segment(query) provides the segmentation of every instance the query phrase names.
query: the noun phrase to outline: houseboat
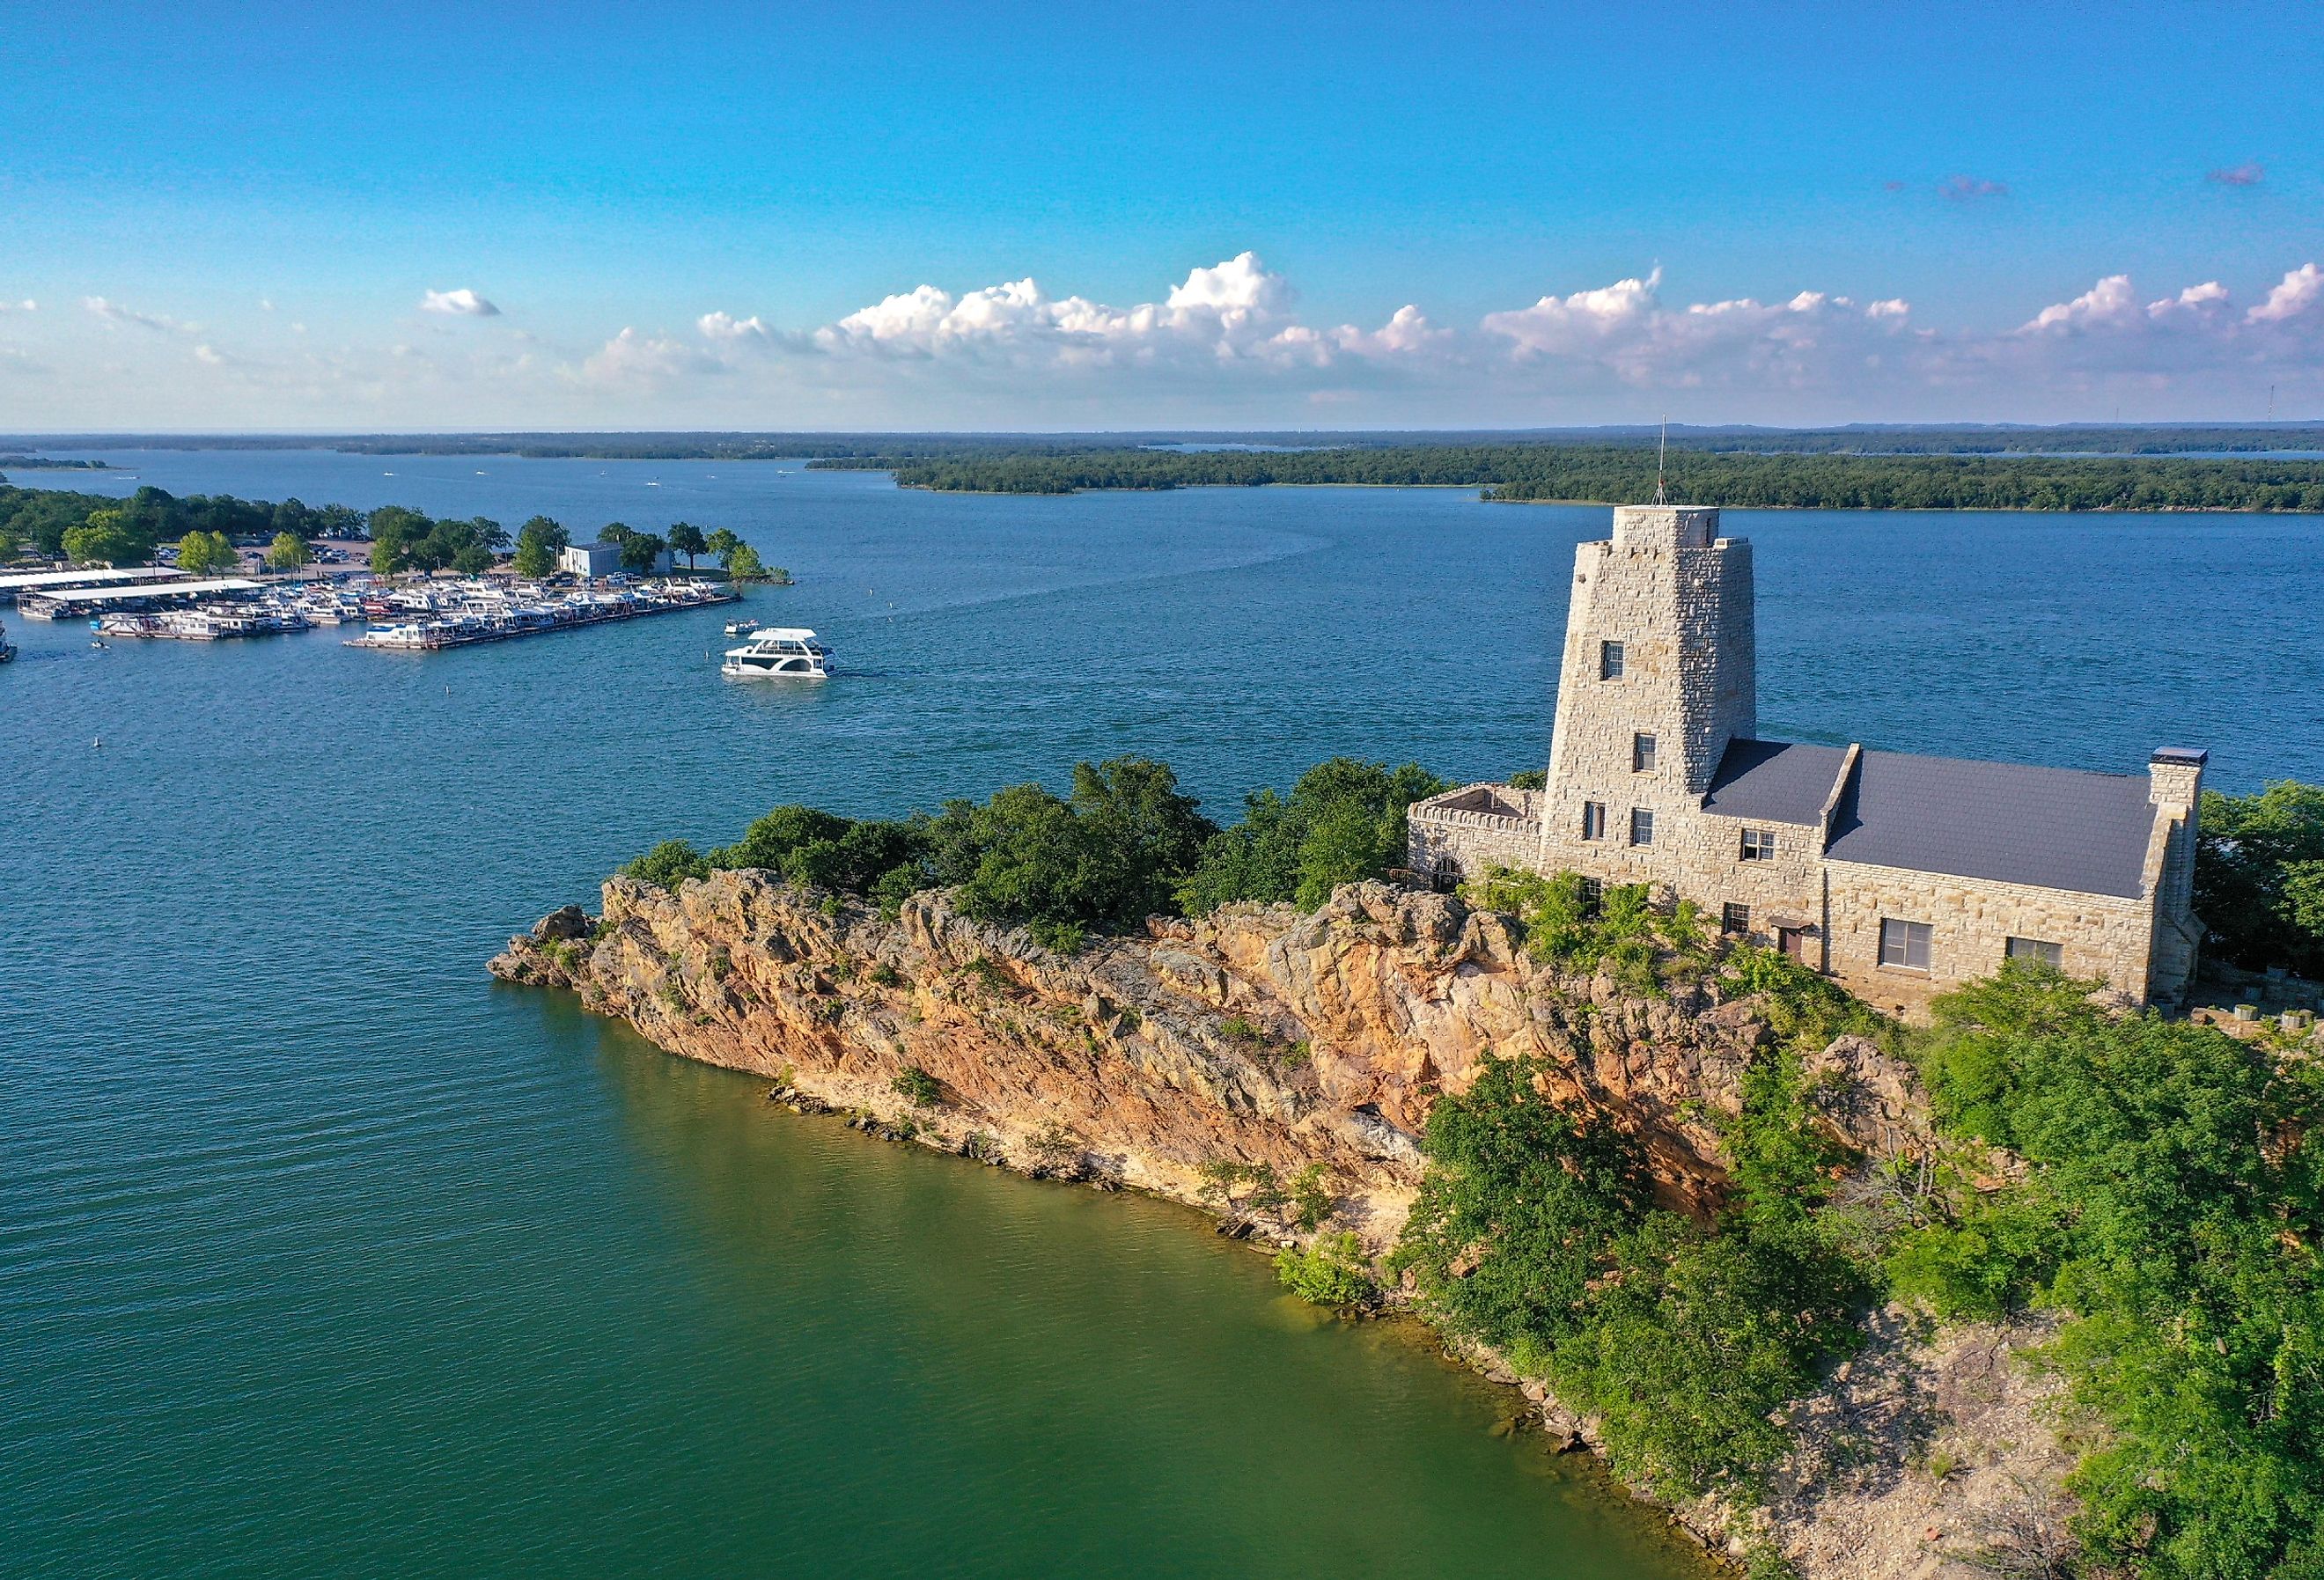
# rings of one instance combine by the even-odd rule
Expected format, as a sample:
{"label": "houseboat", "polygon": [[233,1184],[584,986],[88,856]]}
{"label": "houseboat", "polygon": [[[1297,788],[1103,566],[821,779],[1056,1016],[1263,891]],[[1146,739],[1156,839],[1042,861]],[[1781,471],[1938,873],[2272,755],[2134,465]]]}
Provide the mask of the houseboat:
{"label": "houseboat", "polygon": [[725,651],[721,673],[731,677],[823,679],[832,672],[831,650],[808,628],[764,627],[757,631],[747,643]]}

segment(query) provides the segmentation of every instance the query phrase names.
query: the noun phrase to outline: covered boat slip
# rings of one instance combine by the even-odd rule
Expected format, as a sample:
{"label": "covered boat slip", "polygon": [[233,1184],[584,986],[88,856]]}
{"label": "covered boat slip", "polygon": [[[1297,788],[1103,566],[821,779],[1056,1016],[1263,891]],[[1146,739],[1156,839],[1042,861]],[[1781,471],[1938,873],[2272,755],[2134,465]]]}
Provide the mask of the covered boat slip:
{"label": "covered boat slip", "polygon": [[0,574],[0,601],[13,600],[21,596],[53,588],[82,588],[145,583],[165,583],[187,579],[186,573],[169,567],[135,567],[79,570],[56,570]]}
{"label": "covered boat slip", "polygon": [[27,618],[50,619],[124,608],[143,607],[195,597],[246,596],[264,591],[263,584],[248,578],[227,577],[198,580],[181,579],[97,587],[77,586],[21,594],[19,604]]}

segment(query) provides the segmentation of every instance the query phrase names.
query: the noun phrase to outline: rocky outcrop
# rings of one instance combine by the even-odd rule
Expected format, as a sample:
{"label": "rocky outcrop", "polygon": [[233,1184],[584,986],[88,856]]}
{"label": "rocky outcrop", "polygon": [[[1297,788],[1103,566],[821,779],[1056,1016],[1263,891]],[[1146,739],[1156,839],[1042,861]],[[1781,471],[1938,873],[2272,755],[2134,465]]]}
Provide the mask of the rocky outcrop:
{"label": "rocky outcrop", "polygon": [[[567,906],[490,963],[503,979],[570,988],[672,1053],[763,1076],[794,1106],[849,1110],[866,1129],[1043,1174],[1084,1178],[1200,1202],[1222,1163],[1271,1169],[1279,1181],[1320,1164],[1343,1223],[1380,1250],[1395,1240],[1421,1177],[1420,1137],[1435,1098],[1464,1089],[1489,1057],[1536,1058],[1556,1094],[1604,1109],[1643,1141],[1667,1206],[1708,1215],[1724,1191],[1720,1127],[1740,1108],[1743,1074],[1772,1033],[1755,999],[1726,1000],[1715,982],[1653,1000],[1538,965],[1519,947],[1506,919],[1449,897],[1369,883],[1342,887],[1321,910],[1232,906],[1202,919],[1153,919],[1141,937],[1098,940],[1070,957],[1039,947],[1026,932],[960,916],[940,892],[915,895],[892,920],[862,901],[791,888],[764,872],[722,871],[671,892],[621,877],[605,883],[598,919]],[[1744,1512],[1709,1503],[1677,1512],[1709,1541],[1766,1542],[1811,1577],[1930,1575],[2054,1491],[2061,1460],[2039,1409],[2047,1387],[2007,1364],[2017,1335],[1953,1332],[1932,1343],[1894,1312],[1877,1317],[1869,1347],[1793,1411],[1798,1443],[1766,1508]],[[1843,1037],[1806,1061],[1810,1085],[1832,1131],[1874,1158],[1916,1150],[1926,1114],[1911,1071],[1868,1039]],[[1586,1442],[1588,1427],[1528,1383],[1537,1418],[1562,1439]],[[1239,1229],[1293,1232],[1279,1212],[1226,1215]]]}
{"label": "rocky outcrop", "polygon": [[[1670,1205],[1702,1213],[1715,1206],[1721,1187],[1717,1125],[1739,1107],[1741,1073],[1767,1033],[1751,1002],[1719,1003],[1714,986],[1674,1001],[1637,999],[1603,980],[1561,978],[1517,947],[1505,919],[1445,895],[1350,884],[1313,914],[1285,907],[1231,907],[1200,920],[1155,919],[1144,938],[1101,940],[1072,957],[1038,947],[1027,933],[961,917],[937,892],[914,896],[893,921],[861,901],[799,891],[756,871],[722,871],[671,892],[620,877],[608,882],[595,923],[568,906],[491,963],[503,979],[576,988],[592,1007],[622,1017],[669,1052],[779,1079],[788,1092],[1036,1169],[1060,1168],[1060,1132],[1075,1141],[1074,1165],[1093,1175],[1192,1201],[1207,1162],[1270,1166],[1282,1177],[1320,1163],[1345,1197],[1344,1209],[1376,1245],[1392,1239],[1420,1174],[1419,1137],[1435,1096],[1464,1088],[1486,1057],[1538,1057],[1563,1095],[1609,1109],[1643,1139]],[[1845,1039],[1824,1055],[1834,1127],[1872,1148],[1912,1110],[1909,1075],[1870,1044]],[[895,1083],[909,1068],[935,1078],[937,1100],[915,1103]]]}

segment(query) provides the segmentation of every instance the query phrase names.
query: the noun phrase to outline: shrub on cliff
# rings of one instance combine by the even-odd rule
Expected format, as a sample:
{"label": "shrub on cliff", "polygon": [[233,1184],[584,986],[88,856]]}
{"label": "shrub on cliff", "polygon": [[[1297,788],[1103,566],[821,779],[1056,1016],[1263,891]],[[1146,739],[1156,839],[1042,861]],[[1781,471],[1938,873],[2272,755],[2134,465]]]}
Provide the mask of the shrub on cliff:
{"label": "shrub on cliff", "polygon": [[1972,1311],[2024,1304],[2054,1306],[2074,1317],[2047,1354],[2066,1377],[2089,1447],[2070,1483],[2082,1502],[2077,1529],[2099,1572],[2186,1577],[2307,1574],[2324,1508],[2324,1084],[2313,1066],[2186,1022],[2112,1015],[2089,1002],[2089,984],[2020,967],[1937,1001],[1935,1028],[1920,1050],[1940,1128],[1961,1146],[2007,1145],[2024,1161],[2024,1176],[1997,1185],[1959,1173],[1930,1205],[1928,1224],[1902,1235],[1890,1261],[1899,1286],[1941,1308]]}
{"label": "shrub on cliff", "polygon": [[961,910],[974,918],[1046,924],[1056,938],[1061,928],[1117,929],[1163,908],[1215,827],[1200,816],[1196,800],[1177,791],[1175,776],[1167,766],[1144,758],[1124,757],[1075,767],[1072,799],[1060,799],[1035,783],[1005,788],[982,805],[953,800],[927,826],[930,868],[936,882],[955,888]]}
{"label": "shrub on cliff", "polygon": [[1309,909],[1322,904],[1338,884],[1381,877],[1405,862],[1408,807],[1449,787],[1414,763],[1397,767],[1337,756],[1306,772],[1286,798],[1268,788],[1246,797],[1243,819],[1212,837],[1176,889],[1176,899],[1189,914],[1201,915],[1233,901],[1294,901]]}
{"label": "shrub on cliff", "polygon": [[1643,1148],[1603,1113],[1549,1097],[1537,1088],[1538,1067],[1517,1060],[1488,1063],[1468,1093],[1438,1100],[1424,1143],[1430,1164],[1395,1261],[1414,1272],[1425,1308],[1452,1331],[1499,1347],[1523,1373],[1543,1378],[1570,1405],[1600,1418],[1609,1457],[1632,1482],[1668,1498],[1746,1483],[1785,1443],[1770,1413],[1812,1388],[1821,1362],[1856,1342],[1855,1316],[1870,1294],[1864,1273],[1840,1250],[1818,1215],[1825,1188],[1796,1063],[1768,1050],[1766,1070],[1746,1081],[1743,1113],[1729,1140],[1738,1161],[1735,1210],[1709,1229],[1653,1208]]}
{"label": "shrub on cliff", "polygon": [[1653,907],[1646,885],[1609,885],[1594,892],[1583,876],[1568,871],[1553,876],[1497,866],[1480,879],[1462,885],[1462,893],[1471,904],[1515,917],[1527,951],[1535,959],[1570,972],[1605,972],[1622,990],[1642,997],[1660,996],[1665,977],[1701,971],[1711,958],[1699,907],[1682,900],[1666,911]]}
{"label": "shrub on cliff", "polygon": [[669,840],[659,843],[620,869],[624,876],[675,892],[685,881],[706,877],[712,869],[711,864],[684,840]]}
{"label": "shrub on cliff", "polygon": [[752,823],[736,844],[712,851],[707,859],[715,867],[766,869],[798,885],[865,895],[896,903],[928,883],[925,865],[929,842],[926,820],[853,820],[799,804],[779,806]]}

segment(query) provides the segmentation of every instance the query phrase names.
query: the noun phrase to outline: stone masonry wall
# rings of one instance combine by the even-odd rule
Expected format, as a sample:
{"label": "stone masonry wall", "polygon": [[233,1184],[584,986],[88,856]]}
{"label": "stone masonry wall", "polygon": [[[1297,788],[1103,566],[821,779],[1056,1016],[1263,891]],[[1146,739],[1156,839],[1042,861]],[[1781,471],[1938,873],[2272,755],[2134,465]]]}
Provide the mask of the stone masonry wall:
{"label": "stone masonry wall", "polygon": [[[1545,869],[1574,864],[1559,857],[1565,844],[1580,842],[1585,802],[1606,807],[1606,844],[1628,849],[1632,809],[1654,811],[1658,842],[1666,827],[1697,810],[1729,740],[1756,730],[1751,566],[1748,542],[1708,539],[1716,512],[1628,506],[1617,511],[1614,539],[1577,546],[1574,585],[1563,660],[1539,864]],[[1664,864],[1649,851],[1632,858],[1593,852],[1591,858],[1621,865],[1623,881],[1654,881]],[[1623,643],[1624,673],[1611,679],[1600,673],[1604,642]],[[1645,772],[1634,768],[1637,735],[1655,737],[1655,766]]]}
{"label": "stone masonry wall", "polygon": [[[1579,873],[1604,882],[1648,883],[1661,900],[1690,899],[1718,922],[1728,904],[1748,907],[1750,937],[1772,944],[1776,925],[1803,926],[1804,959],[1883,1008],[1918,1014],[1936,993],[1999,968],[2011,936],[2058,943],[2069,974],[2104,979],[2128,1002],[2175,997],[2192,971],[2199,930],[2188,905],[2200,754],[2163,753],[2153,768],[2159,817],[2144,877],[2151,901],[1827,861],[1829,804],[1813,825],[1757,822],[1704,812],[1701,803],[1729,741],[1756,735],[1754,589],[1749,543],[1715,537],[1718,512],[1694,507],[1619,507],[1610,540],[1578,544],[1546,790],[1539,794],[1477,785],[1417,804],[1411,811],[1410,865],[1425,878],[1443,872],[1473,879],[1493,865]],[[1882,918],[1931,925],[1931,969],[1917,972],[1877,964]],[[1741,836],[1751,827],[1776,836],[1775,859],[1742,861]],[[1651,843],[1633,845],[1630,813],[1641,807],[1655,814]],[[1601,643],[1623,643],[1623,674],[1601,676]],[[1655,737],[1655,767],[1634,769],[1634,736]],[[1600,837],[1583,840],[1584,805],[1605,808]]]}
{"label": "stone masonry wall", "polygon": [[1541,793],[1497,784],[1468,787],[1417,803],[1410,809],[1407,865],[1425,882],[1448,876],[1459,882],[1480,877],[1495,865],[1526,871],[1534,865],[1540,843]]}
{"label": "stone masonry wall", "polygon": [[[2147,995],[2152,915],[2145,901],[2073,892],[1828,860],[1827,968],[1841,984],[1881,1010],[1919,1014],[1937,993],[2000,968],[2011,936],[2060,943],[2062,969],[2074,976],[2104,978],[2126,1002],[2143,1003]],[[1932,927],[1931,967],[1924,972],[1878,964],[1879,923],[1883,918],[1927,923]]]}

